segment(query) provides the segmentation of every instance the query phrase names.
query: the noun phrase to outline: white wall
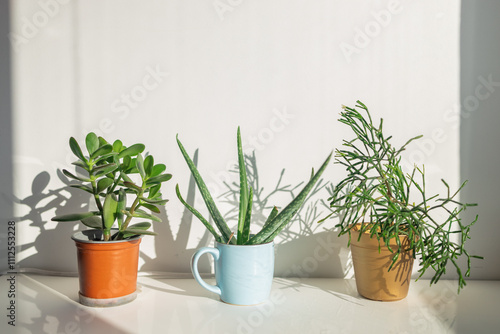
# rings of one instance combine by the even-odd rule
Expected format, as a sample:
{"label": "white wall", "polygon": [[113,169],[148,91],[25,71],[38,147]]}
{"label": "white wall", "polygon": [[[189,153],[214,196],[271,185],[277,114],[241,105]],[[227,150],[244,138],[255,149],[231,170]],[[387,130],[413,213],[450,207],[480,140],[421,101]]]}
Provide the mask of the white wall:
{"label": "white wall", "polygon": [[[190,153],[199,148],[199,169],[216,193],[221,195],[226,189],[222,183],[228,176],[227,169],[236,158],[236,127],[240,124],[247,153],[256,148],[261,183],[267,192],[273,188],[282,168],[286,168],[284,183],[295,185],[308,178],[311,167],[318,167],[333,148],[340,146],[342,139],[352,137],[346,128],[336,121],[341,104],[353,105],[358,98],[368,105],[376,117],[384,117],[386,132],[394,134],[394,144],[401,144],[412,135],[424,134],[426,139],[410,148],[405,156],[408,162],[426,163],[430,192],[440,191],[439,179],[444,176],[453,187],[459,185],[459,122],[446,117],[448,111],[460,103],[459,69],[460,3],[445,1],[276,1],[96,1],[11,1],[12,33],[18,37],[13,53],[13,113],[14,215],[18,224],[19,266],[76,271],[74,247],[69,236],[79,225],[49,222],[54,214],[74,211],[89,201],[84,195],[68,198],[77,192],[66,191],[57,170],[68,165],[72,158],[67,143],[70,135],[82,140],[86,131],[93,130],[110,139],[120,138],[127,144],[142,141],[158,161],[164,162],[174,177],[164,188],[164,195],[172,200],[166,206],[165,223],[154,226],[160,237],[143,239],[141,270],[189,271],[189,258],[197,247],[212,243],[201,223],[183,218],[183,207],[175,198],[174,185],[179,182],[182,192],[187,193],[190,174],[174,141],[177,133]],[[346,241],[323,231],[336,223],[332,220],[321,226],[307,218],[304,208],[302,225],[296,222],[279,247],[276,275],[342,276],[350,270]],[[336,182],[343,177],[343,169],[332,165],[324,174],[325,180]],[[287,196],[278,196],[271,204],[286,205]],[[328,258],[313,257],[318,247],[329,254]],[[315,199],[326,199],[328,193],[321,191]],[[197,192],[196,207],[204,209]],[[310,226],[312,231],[300,230],[300,226]],[[326,211],[318,204],[319,213]]]}

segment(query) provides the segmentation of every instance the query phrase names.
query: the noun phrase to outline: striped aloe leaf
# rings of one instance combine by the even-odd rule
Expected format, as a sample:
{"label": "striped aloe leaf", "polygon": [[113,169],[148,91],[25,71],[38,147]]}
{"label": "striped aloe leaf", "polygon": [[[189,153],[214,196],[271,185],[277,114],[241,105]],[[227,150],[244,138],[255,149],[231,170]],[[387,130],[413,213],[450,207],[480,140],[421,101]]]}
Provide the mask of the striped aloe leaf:
{"label": "striped aloe leaf", "polygon": [[248,203],[245,217],[243,226],[243,230],[241,234],[241,237],[238,237],[237,242],[240,246],[248,242],[250,233],[250,226],[252,210],[253,196],[253,190],[254,189],[250,188],[248,199]]}
{"label": "striped aloe leaf", "polygon": [[314,174],[306,185],[298,195],[278,214],[258,233],[245,244],[252,245],[266,243],[272,241],[277,234],[284,228],[286,227],[293,217],[303,204],[309,193],[321,176],[321,175],[331,159],[332,153],[331,153],[319,169],[316,174]]}
{"label": "striped aloe leaf", "polygon": [[238,161],[239,167],[240,189],[239,217],[238,218],[238,229],[237,240],[238,244],[242,244],[248,240],[244,236],[244,230],[249,231],[250,219],[246,219],[247,213],[246,215],[247,209],[251,210],[251,207],[247,208],[248,204],[248,199],[249,195],[247,178],[245,162],[243,153],[241,140],[240,127],[238,127],[237,134]]}
{"label": "striped aloe leaf", "polygon": [[195,216],[201,221],[218,242],[222,242],[221,238],[211,224],[202,216],[200,212],[190,205],[185,201],[180,193],[178,184],[177,186],[176,184],[176,193],[178,198],[183,205]]}
{"label": "striped aloe leaf", "polygon": [[223,242],[229,242],[232,244],[236,243],[234,239],[230,239],[231,232],[220,212],[216,206],[214,201],[208,190],[206,185],[198,171],[195,165],[187,153],[185,149],[180,141],[177,136],[177,142],[183,156],[190,169],[193,176],[207,207],[209,212],[215,223],[221,233],[221,237]]}
{"label": "striped aloe leaf", "polygon": [[277,207],[275,206],[274,206],[270,214],[266,220],[263,226],[263,228],[266,228],[269,224],[276,216],[278,213],[279,212]]}

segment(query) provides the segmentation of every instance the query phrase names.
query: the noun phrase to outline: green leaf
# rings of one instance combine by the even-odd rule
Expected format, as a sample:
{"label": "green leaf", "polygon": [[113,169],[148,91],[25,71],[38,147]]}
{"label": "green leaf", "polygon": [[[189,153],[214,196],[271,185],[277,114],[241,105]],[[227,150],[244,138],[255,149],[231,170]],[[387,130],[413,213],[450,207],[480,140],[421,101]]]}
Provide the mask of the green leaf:
{"label": "green leaf", "polygon": [[110,230],[114,223],[116,216],[117,207],[118,203],[115,195],[113,194],[107,194],[104,202],[103,209],[103,214],[104,226],[106,230]]}
{"label": "green leaf", "polygon": [[136,160],[136,167],[140,174],[143,181],[146,177],[146,174],[144,166],[144,161],[141,154],[138,154]]}
{"label": "green leaf", "polygon": [[97,211],[92,211],[94,212],[77,213],[61,215],[56,216],[51,219],[53,221],[63,222],[70,221],[79,221],[85,218],[98,215],[100,213]]}
{"label": "green leaf", "polygon": [[82,176],[77,176],[68,171],[69,170],[63,169],[63,173],[64,175],[73,179],[74,179],[85,182],[90,182],[91,180]]}
{"label": "green leaf", "polygon": [[132,237],[132,236],[144,234],[151,235],[157,235],[157,233],[150,231],[146,231],[151,227],[151,223],[147,222],[140,222],[142,223],[137,223],[130,226],[121,232],[124,239],[125,238]]}
{"label": "green leaf", "polygon": [[145,174],[148,178],[149,177],[151,176],[154,164],[154,160],[153,156],[149,155],[144,159],[144,168]]}
{"label": "green leaf", "polygon": [[139,186],[132,182],[127,181],[123,181],[124,185],[129,188],[134,190],[135,192],[140,193],[144,190]]}
{"label": "green leaf", "polygon": [[100,179],[97,183],[97,193],[100,193],[106,189],[115,182],[114,181],[114,180],[108,177]]}
{"label": "green leaf", "polygon": [[86,144],[87,150],[90,156],[99,148],[99,140],[96,134],[92,132],[88,133],[85,140]]}
{"label": "green leaf", "polygon": [[141,197],[141,201],[142,200],[147,203],[158,205],[164,205],[170,200],[166,199],[152,199]]}
{"label": "green leaf", "polygon": [[138,172],[137,167],[136,169],[135,162],[136,160],[134,159],[132,160],[133,166],[125,171],[128,174],[137,174]]}
{"label": "green leaf", "polygon": [[153,225],[149,222],[141,222],[129,226],[128,229],[137,229],[146,230],[148,229]]}
{"label": "green leaf", "polygon": [[98,166],[94,167],[92,171],[96,177],[108,174],[116,170],[118,167],[115,163],[111,163],[106,165]]}
{"label": "green leaf", "polygon": [[318,171],[309,181],[298,195],[273,219],[269,223],[269,224],[253,237],[249,240],[247,244],[260,244],[272,241],[274,238],[290,221],[303,204],[309,193],[321,176],[330,161],[332,154],[332,152],[327,158]]}
{"label": "green leaf", "polygon": [[150,199],[154,198],[161,188],[161,183],[150,188],[149,191],[148,198]]}
{"label": "green leaf", "polygon": [[239,244],[244,238],[243,234],[245,229],[246,214],[248,202],[248,195],[249,193],[245,162],[243,153],[241,140],[240,127],[238,127],[237,134],[237,139],[238,161],[239,167],[240,189],[239,216],[238,217],[238,232],[237,239]]}
{"label": "green leaf", "polygon": [[109,144],[103,137],[99,136],[98,138],[99,142],[99,147],[103,146],[107,144]]}
{"label": "green leaf", "polygon": [[128,238],[137,235],[158,235],[158,233],[151,231],[146,230],[138,229],[127,228],[126,230],[122,231],[123,235],[123,238]]}
{"label": "green leaf", "polygon": [[222,235],[221,237],[224,242],[230,242],[231,244],[235,244],[234,240],[229,238],[232,234],[230,230],[217,207],[216,206],[214,201],[208,190],[206,185],[193,162],[185,150],[182,144],[178,138],[176,138],[178,145],[185,160],[189,167],[197,185],[200,192],[201,193],[209,212]]}
{"label": "green leaf", "polygon": [[123,147],[123,145],[121,141],[119,140],[115,140],[115,141],[112,146],[113,151],[117,153],[120,153]]}
{"label": "green leaf", "polygon": [[79,145],[74,137],[71,137],[69,141],[69,144],[72,151],[79,159],[85,162],[87,162],[87,160],[84,156]]}
{"label": "green leaf", "polygon": [[212,225],[193,207],[186,202],[182,197],[180,193],[178,183],[176,186],[176,193],[178,198],[183,205],[195,216],[204,224],[207,229],[214,237],[217,242],[223,242],[222,238],[218,234]]}
{"label": "green leaf", "polygon": [[267,227],[272,220],[277,216],[278,212],[279,212],[277,207],[275,206],[274,206],[270,214],[266,220],[263,226],[263,228]]}
{"label": "green leaf", "polygon": [[138,154],[143,152],[145,148],[145,145],[143,144],[135,144],[127,148],[120,152],[118,156],[120,159],[125,157],[126,156],[135,156]]}
{"label": "green leaf", "polygon": [[161,212],[159,208],[152,204],[146,203],[141,203],[141,207],[142,206],[146,208],[155,213],[159,213],[158,214]]}
{"label": "green leaf", "polygon": [[132,158],[130,162],[130,164],[127,169],[121,169],[128,174],[131,174],[138,173],[138,171],[136,165],[136,158]]}
{"label": "green leaf", "polygon": [[126,173],[122,172],[120,172],[120,177],[125,181],[131,183],[133,183],[133,181]]}
{"label": "green leaf", "polygon": [[84,185],[78,185],[74,184],[76,185],[70,185],[70,187],[80,189],[85,191],[93,195],[94,195],[93,189],[88,186]]}
{"label": "green leaf", "polygon": [[80,160],[78,160],[71,163],[74,165],[80,167],[83,169],[88,171],[89,169],[88,165],[84,162]]}
{"label": "green leaf", "polygon": [[125,156],[122,161],[121,170],[127,170],[131,165],[132,160],[130,156]]}
{"label": "green leaf", "polygon": [[123,223],[124,215],[123,210],[126,210],[126,199],[127,201],[126,193],[124,189],[120,189],[119,192],[118,196],[118,200],[116,212],[117,222],[120,230]]}
{"label": "green leaf", "polygon": [[156,164],[158,165],[154,165],[151,173],[150,177],[153,177],[159,175],[165,171],[166,170],[166,166],[163,164]]}
{"label": "green leaf", "polygon": [[110,154],[112,151],[112,146],[109,144],[105,144],[97,149],[92,155],[91,153],[91,159],[94,159],[101,156],[104,156],[97,160],[100,161],[104,160],[104,157],[108,158],[109,157],[113,155],[114,154]]}
{"label": "green leaf", "polygon": [[241,240],[237,240],[238,244],[242,245],[247,243],[249,239],[250,231],[251,216],[252,212],[253,193],[253,189],[251,188],[250,187],[248,199],[248,204],[246,210],[246,214],[243,226],[243,230],[241,236]]}
{"label": "green leaf", "polygon": [[92,216],[80,220],[83,224],[91,228],[97,229],[101,229],[103,228],[102,221],[100,216]]}
{"label": "green leaf", "polygon": [[163,174],[149,178],[146,182],[146,186],[150,186],[160,184],[169,180],[173,177],[172,176],[171,174]]}
{"label": "green leaf", "polygon": [[[92,158],[96,160],[93,162],[96,164],[97,164],[103,161],[107,161],[110,157],[113,157],[117,155],[116,152],[106,153],[108,154],[103,154],[99,156],[98,154],[100,150],[99,148],[94,154],[95,157]],[[114,162],[117,164],[119,163]],[[96,157],[98,159],[95,159]]]}
{"label": "green leaf", "polygon": [[162,220],[158,217],[141,210],[136,210],[132,215],[132,217],[142,218],[146,219],[150,219],[157,222],[162,222]]}

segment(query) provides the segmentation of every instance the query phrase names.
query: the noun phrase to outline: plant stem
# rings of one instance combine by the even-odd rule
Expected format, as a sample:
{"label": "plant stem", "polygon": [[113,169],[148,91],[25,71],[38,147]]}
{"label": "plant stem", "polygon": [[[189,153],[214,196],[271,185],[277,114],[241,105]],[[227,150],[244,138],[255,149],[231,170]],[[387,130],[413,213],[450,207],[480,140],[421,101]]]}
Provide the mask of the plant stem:
{"label": "plant stem", "polygon": [[126,219],[122,225],[122,230],[128,229],[127,228],[128,226],[136,209],[139,204],[139,197],[143,195],[142,194],[143,193],[138,194],[133,203],[129,211],[130,215],[129,216],[128,214]]}
{"label": "plant stem", "polygon": [[99,194],[97,191],[97,187],[96,180],[94,175],[90,175],[91,183],[93,192],[93,196],[96,204],[100,213],[102,224],[103,237],[104,241],[109,241],[111,237],[109,231],[107,231],[104,225],[103,208],[102,204],[100,200]]}
{"label": "plant stem", "polygon": [[119,173],[118,177],[115,182],[114,180],[113,186],[108,190],[108,193],[112,193],[115,189],[121,179],[121,175],[123,174]]}

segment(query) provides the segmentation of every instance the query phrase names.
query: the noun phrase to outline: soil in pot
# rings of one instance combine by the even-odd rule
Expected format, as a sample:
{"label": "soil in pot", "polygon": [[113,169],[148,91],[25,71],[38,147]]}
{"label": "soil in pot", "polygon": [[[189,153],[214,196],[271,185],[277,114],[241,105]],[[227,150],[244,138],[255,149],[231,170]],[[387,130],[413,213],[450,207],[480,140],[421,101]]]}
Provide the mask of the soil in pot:
{"label": "soil in pot", "polygon": [[[380,245],[376,237],[370,238],[369,233],[365,232],[358,242],[359,232],[355,227],[351,231],[351,248],[355,274],[356,284],[359,294],[366,298],[379,301],[395,301],[403,299],[407,296],[410,282],[413,264],[413,255],[409,252],[402,252],[390,271],[388,271],[394,255],[380,239]],[[409,239],[405,236],[400,236],[400,241],[404,248],[409,245]],[[396,250],[398,247],[394,238],[390,243],[392,249]]]}

